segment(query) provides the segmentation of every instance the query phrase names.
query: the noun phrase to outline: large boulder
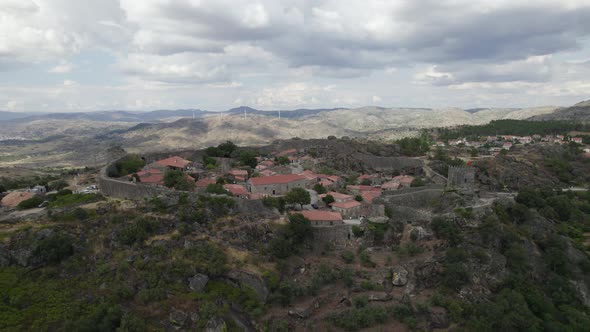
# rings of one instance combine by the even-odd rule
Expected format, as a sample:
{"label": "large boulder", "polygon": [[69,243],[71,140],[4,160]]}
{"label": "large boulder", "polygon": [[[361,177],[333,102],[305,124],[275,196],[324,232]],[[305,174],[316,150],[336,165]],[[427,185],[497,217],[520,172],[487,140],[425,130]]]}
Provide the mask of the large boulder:
{"label": "large boulder", "polygon": [[202,274],[197,274],[190,278],[189,279],[189,288],[194,291],[198,292],[202,292],[206,286],[209,280],[209,276]]}
{"label": "large boulder", "polygon": [[420,226],[415,226],[417,227],[413,227],[410,233],[410,236],[413,241],[417,241],[428,240],[432,239],[433,234],[422,227]]}
{"label": "large boulder", "polygon": [[225,321],[223,319],[219,318],[211,318],[207,323],[205,327],[204,332],[222,332],[227,330],[227,325]]}
{"label": "large boulder", "polygon": [[188,316],[185,312],[178,310],[174,310],[170,313],[169,318],[169,320],[175,329],[180,329],[185,323],[188,317]]}
{"label": "large boulder", "polygon": [[233,270],[228,273],[227,277],[231,280],[238,283],[242,287],[246,286],[252,288],[256,293],[260,302],[265,303],[269,295],[269,291],[263,279],[256,275],[252,274],[242,271],[237,270]]}
{"label": "large boulder", "polygon": [[408,271],[402,266],[399,265],[392,268],[392,284],[395,286],[405,286],[408,282]]}

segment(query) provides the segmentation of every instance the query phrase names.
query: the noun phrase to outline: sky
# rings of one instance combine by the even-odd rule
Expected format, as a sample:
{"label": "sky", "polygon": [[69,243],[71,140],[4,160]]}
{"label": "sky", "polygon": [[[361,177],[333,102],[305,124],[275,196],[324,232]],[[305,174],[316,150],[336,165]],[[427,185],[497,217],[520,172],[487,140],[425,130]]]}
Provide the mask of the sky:
{"label": "sky", "polygon": [[264,110],[281,109],[377,106],[390,107],[468,108],[483,107],[525,107],[547,105],[567,106],[590,98],[590,0],[485,0],[424,0],[416,1],[378,0],[258,0],[0,0],[0,110],[15,111],[67,112],[101,110],[141,110],[194,108],[217,111],[245,105]]}

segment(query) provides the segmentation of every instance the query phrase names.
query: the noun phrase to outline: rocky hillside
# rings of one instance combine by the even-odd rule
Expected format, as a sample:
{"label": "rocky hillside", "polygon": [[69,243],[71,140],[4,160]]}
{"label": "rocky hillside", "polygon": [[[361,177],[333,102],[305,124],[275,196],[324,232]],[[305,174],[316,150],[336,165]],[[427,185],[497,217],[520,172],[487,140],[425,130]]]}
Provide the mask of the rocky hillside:
{"label": "rocky hillside", "polygon": [[554,112],[532,116],[530,119],[533,120],[543,121],[550,120],[577,121],[583,121],[585,122],[590,121],[590,101],[585,101],[566,108],[560,108],[555,110]]}

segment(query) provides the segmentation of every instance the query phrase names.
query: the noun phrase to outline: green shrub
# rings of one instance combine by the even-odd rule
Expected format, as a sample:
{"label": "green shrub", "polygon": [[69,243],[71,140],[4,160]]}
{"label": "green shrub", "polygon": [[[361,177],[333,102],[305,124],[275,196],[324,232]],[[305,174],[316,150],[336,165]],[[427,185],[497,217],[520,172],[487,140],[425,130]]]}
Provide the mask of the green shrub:
{"label": "green shrub", "polygon": [[369,253],[367,253],[369,252],[365,250],[360,253],[360,260],[362,265],[366,267],[370,267],[372,268],[376,266],[376,264],[372,261]]}
{"label": "green shrub", "polygon": [[57,195],[53,201],[49,202],[48,207],[53,208],[65,207],[72,205],[85,204],[96,201],[103,197],[99,194],[67,194],[63,195]]}
{"label": "green shrub", "polygon": [[353,252],[349,251],[345,251],[341,253],[341,257],[345,263],[350,264],[354,262],[354,260],[355,256]]}
{"label": "green shrub", "polygon": [[364,231],[361,227],[357,225],[353,225],[352,228],[353,235],[356,237],[362,237],[364,235]]}
{"label": "green shrub", "polygon": [[42,261],[49,263],[55,264],[60,262],[74,253],[73,247],[73,243],[72,239],[68,236],[59,234],[55,235],[52,235],[43,239],[39,241],[33,253],[35,257],[40,257]]}
{"label": "green shrub", "polygon": [[35,196],[31,198],[21,202],[17,205],[17,209],[22,210],[34,208],[38,207],[42,202],[43,204],[43,200],[40,196]]}

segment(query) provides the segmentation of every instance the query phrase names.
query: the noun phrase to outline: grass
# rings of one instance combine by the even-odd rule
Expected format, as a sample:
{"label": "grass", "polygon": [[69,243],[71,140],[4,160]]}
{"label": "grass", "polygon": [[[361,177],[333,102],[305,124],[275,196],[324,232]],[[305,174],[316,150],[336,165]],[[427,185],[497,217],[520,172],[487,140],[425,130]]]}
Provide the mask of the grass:
{"label": "grass", "polygon": [[47,206],[51,208],[56,208],[79,204],[89,203],[102,197],[97,194],[67,194],[69,195],[57,196],[55,200],[50,202]]}

